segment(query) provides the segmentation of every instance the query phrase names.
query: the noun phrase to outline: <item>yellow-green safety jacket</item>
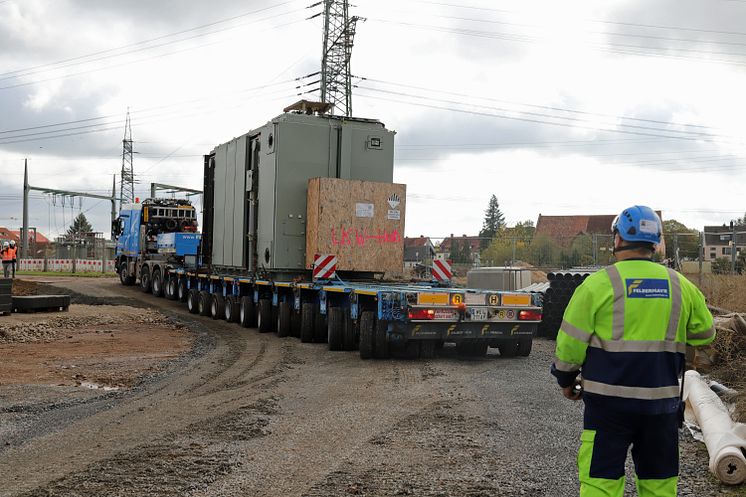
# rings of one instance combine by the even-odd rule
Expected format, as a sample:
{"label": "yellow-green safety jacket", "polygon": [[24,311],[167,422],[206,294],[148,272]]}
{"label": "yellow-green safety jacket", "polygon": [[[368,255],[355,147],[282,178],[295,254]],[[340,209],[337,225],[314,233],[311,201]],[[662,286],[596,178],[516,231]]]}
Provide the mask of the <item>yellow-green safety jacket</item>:
{"label": "yellow-green safety jacket", "polygon": [[712,316],[699,289],[682,275],[671,269],[645,259],[631,259],[618,262],[589,276],[575,291],[568,305],[557,337],[555,362],[552,366],[552,373],[562,387],[570,386],[581,372],[585,401],[602,403],[610,408],[653,414],[676,412],[680,403],[680,390],[678,378],[684,367],[686,345],[699,346],[708,344],[716,338]]}

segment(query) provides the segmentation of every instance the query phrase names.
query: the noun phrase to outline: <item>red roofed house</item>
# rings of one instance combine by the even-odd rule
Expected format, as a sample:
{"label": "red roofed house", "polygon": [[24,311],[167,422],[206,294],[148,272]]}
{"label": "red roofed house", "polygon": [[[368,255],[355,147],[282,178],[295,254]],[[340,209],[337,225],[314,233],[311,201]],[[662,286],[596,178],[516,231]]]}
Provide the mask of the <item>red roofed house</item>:
{"label": "red roofed house", "polygon": [[438,247],[437,254],[438,258],[447,259],[452,252],[452,243],[457,245],[457,247],[462,248],[467,243],[470,249],[472,261],[475,265],[479,265],[480,261],[481,241],[480,236],[469,236],[465,235],[460,236],[445,238]]}
{"label": "red roofed house", "polygon": [[[585,235],[605,235],[599,239],[599,246],[611,245],[611,225],[616,215],[588,215],[566,216],[545,216],[540,214],[536,226],[535,237],[545,237],[553,240],[562,247],[569,247],[578,236]],[[663,239],[656,252],[665,257],[665,243]],[[662,220],[662,215],[660,211],[656,212]]]}
{"label": "red roofed house", "polygon": [[[50,246],[50,240],[40,233],[33,229],[29,229],[28,237],[29,239],[29,258],[39,258],[43,257]],[[20,230],[10,230],[4,227],[0,227],[0,242],[10,241],[12,240],[16,242],[20,252],[21,240],[21,235]]]}

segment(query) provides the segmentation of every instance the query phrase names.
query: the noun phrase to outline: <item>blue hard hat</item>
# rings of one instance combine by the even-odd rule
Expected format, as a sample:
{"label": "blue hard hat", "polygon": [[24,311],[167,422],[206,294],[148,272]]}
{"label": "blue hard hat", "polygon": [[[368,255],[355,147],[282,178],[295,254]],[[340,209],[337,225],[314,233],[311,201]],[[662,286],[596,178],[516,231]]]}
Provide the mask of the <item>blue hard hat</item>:
{"label": "blue hard hat", "polygon": [[626,209],[614,219],[611,227],[612,233],[617,232],[623,240],[630,242],[637,242],[650,243],[656,245],[660,244],[662,235],[662,222],[656,212],[649,207],[645,206],[634,206]]}

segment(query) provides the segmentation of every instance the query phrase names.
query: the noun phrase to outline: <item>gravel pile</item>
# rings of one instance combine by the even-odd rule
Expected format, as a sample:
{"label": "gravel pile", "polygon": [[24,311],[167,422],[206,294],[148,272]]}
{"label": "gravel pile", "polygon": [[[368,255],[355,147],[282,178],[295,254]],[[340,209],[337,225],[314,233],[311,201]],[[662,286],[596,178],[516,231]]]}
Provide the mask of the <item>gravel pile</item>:
{"label": "gravel pile", "polygon": [[42,319],[36,319],[38,315],[32,315],[28,321],[5,323],[0,330],[0,344],[43,342],[53,341],[84,330],[111,331],[108,327],[126,324],[143,324],[156,325],[160,327],[179,328],[166,317],[156,311],[124,307],[102,306],[88,309],[76,309],[83,315],[55,314],[46,315]]}

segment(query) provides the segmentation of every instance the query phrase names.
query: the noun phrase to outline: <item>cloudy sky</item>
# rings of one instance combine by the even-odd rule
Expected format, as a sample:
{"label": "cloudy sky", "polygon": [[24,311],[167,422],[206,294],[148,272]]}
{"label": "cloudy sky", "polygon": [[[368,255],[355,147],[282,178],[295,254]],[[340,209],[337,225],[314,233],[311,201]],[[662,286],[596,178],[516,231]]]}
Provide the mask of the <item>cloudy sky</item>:
{"label": "cloudy sky", "polygon": [[[539,214],[613,214],[634,203],[648,204],[693,228],[730,221],[746,211],[746,132],[742,123],[746,110],[746,0],[485,1],[355,0],[353,13],[366,18],[358,27],[352,65],[356,80],[353,107],[355,116],[379,119],[397,132],[395,181],[408,184],[407,235],[477,234],[490,194],[496,194],[508,223],[537,219]],[[24,157],[29,159],[30,183],[35,186],[110,194],[113,174],[119,175],[125,114],[131,110],[139,197],[145,197],[151,181],[201,189],[202,153],[269,120],[313,86],[306,76],[320,69],[321,25],[311,0],[0,0],[0,225],[20,227]],[[109,233],[109,205],[107,201],[61,199],[33,193],[30,224],[55,236],[80,212],[85,212],[97,230]]]}

